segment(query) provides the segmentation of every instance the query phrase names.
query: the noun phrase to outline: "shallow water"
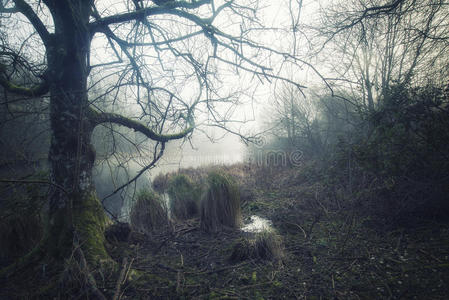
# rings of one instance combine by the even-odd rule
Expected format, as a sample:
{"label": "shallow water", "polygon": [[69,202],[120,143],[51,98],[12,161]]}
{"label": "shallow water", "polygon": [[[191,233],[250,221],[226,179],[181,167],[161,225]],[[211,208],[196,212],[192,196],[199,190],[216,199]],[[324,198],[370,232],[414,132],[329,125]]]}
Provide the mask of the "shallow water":
{"label": "shallow water", "polygon": [[253,214],[250,218],[250,223],[244,225],[241,229],[242,231],[247,232],[256,233],[272,229],[272,223],[270,220],[254,215]]}
{"label": "shallow water", "polygon": [[163,204],[165,205],[165,208],[167,212],[168,218],[171,218],[170,201],[170,199],[169,194],[164,192],[162,195]]}

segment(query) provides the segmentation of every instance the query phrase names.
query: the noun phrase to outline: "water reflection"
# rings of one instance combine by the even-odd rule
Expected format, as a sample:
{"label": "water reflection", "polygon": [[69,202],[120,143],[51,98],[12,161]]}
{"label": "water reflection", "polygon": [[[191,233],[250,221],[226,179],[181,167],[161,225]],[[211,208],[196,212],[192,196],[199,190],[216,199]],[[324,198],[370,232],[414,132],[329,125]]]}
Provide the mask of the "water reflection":
{"label": "water reflection", "polygon": [[256,233],[272,229],[272,223],[270,220],[254,215],[253,214],[250,218],[250,223],[247,224],[242,227],[242,231],[247,232]]}

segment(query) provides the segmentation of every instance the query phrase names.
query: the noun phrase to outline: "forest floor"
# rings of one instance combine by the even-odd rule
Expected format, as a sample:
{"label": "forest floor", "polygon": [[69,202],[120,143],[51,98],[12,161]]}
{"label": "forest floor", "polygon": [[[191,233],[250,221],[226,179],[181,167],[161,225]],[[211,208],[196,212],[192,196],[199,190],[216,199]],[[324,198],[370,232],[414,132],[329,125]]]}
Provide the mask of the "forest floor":
{"label": "forest floor", "polygon": [[[154,232],[151,236],[133,233],[129,239],[121,242],[111,239],[108,248],[112,257],[119,263],[126,260],[130,269],[135,270],[125,274],[125,279],[118,289],[116,274],[110,274],[95,270],[97,287],[109,299],[133,299],[449,299],[449,221],[423,221],[401,226],[366,212],[366,206],[360,205],[368,193],[357,193],[358,201],[351,201],[356,193],[345,193],[340,180],[327,180],[319,169],[312,165],[296,169],[252,169],[242,165],[221,168],[237,179],[241,186],[242,196],[242,213],[245,224],[254,215],[270,220],[274,231],[281,237],[283,252],[281,260],[267,260],[250,258],[237,261],[231,259],[232,253],[249,235],[241,230],[228,230],[213,234],[202,232],[198,218],[176,223],[170,230]],[[10,280],[0,287],[0,299],[30,299],[46,280],[45,274],[49,272],[44,266],[39,266],[40,279],[33,277],[35,273],[22,272],[20,280]],[[191,169],[186,171],[193,178],[204,176],[208,169]],[[85,284],[78,270],[67,267],[74,277]],[[78,290],[72,290],[81,297],[86,296]],[[68,287],[60,286],[67,291]]]}
{"label": "forest floor", "polygon": [[[322,190],[319,183],[303,179],[308,176],[294,176],[290,170],[282,174],[264,174],[265,178],[277,182],[253,186],[253,196],[243,202],[243,218],[248,219],[252,214],[272,220],[274,230],[282,237],[284,254],[281,261],[269,261],[257,259],[249,259],[238,262],[231,261],[230,257],[234,247],[245,235],[242,231],[227,231],[214,234],[206,234],[200,230],[199,220],[195,219],[176,224],[172,231],[134,238],[131,243],[113,245],[111,252],[119,262],[125,255],[135,269],[140,270],[141,279],[129,281],[122,286],[122,299],[427,299],[448,299],[449,289],[449,222],[423,222],[407,228],[378,226],[383,220],[373,220],[358,213],[357,208],[334,209],[340,205],[327,205],[329,200],[320,194]],[[114,289],[112,283],[102,288]],[[296,182],[292,182],[291,178],[297,178]]]}

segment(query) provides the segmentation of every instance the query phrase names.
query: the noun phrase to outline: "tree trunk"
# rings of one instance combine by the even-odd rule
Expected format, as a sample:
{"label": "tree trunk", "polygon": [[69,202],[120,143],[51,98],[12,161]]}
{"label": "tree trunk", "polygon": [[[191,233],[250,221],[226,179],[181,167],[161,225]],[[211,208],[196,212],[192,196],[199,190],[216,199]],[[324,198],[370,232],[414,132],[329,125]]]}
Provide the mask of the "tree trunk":
{"label": "tree trunk", "polygon": [[92,179],[92,170],[95,158],[95,152],[90,141],[94,127],[88,118],[87,111],[88,107],[87,84],[88,71],[87,60],[91,37],[87,29],[89,17],[89,1],[72,1],[70,6],[63,1],[48,1],[55,21],[55,33],[51,47],[47,47],[47,55],[50,73],[50,116],[52,133],[49,157],[52,181],[62,188],[55,189],[51,196],[49,206],[49,219],[47,231],[47,252],[53,258],[61,259],[68,256],[73,246],[73,240],[77,239],[87,259],[91,263],[108,257],[104,245],[104,229],[107,220],[102,207],[97,198]]}

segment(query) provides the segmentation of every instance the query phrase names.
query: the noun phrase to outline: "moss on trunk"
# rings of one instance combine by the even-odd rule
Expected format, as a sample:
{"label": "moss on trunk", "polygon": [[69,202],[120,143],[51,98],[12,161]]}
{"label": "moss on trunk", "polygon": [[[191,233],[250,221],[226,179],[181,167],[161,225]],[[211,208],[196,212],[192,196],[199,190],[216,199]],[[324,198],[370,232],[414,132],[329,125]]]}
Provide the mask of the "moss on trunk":
{"label": "moss on trunk", "polygon": [[73,196],[73,207],[58,211],[52,218],[51,222],[47,225],[47,235],[46,250],[48,258],[58,261],[66,259],[77,245],[81,248],[88,263],[94,266],[104,261],[112,260],[106,251],[104,234],[108,221],[101,204],[93,190],[82,195]]}
{"label": "moss on trunk", "polygon": [[73,223],[75,231],[78,234],[79,242],[89,264],[96,264],[105,260],[111,260],[105,248],[105,238],[104,233],[108,220],[103,210],[103,208],[95,193],[91,191],[89,195],[80,201],[74,202],[73,213]]}

